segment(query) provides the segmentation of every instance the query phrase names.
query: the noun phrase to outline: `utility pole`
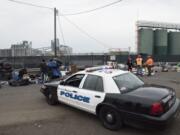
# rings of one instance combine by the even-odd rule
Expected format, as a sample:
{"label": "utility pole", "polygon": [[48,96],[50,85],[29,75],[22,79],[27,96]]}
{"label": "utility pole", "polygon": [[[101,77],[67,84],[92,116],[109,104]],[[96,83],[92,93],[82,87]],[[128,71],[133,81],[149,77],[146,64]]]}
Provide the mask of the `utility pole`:
{"label": "utility pole", "polygon": [[57,37],[56,32],[56,20],[57,14],[57,10],[58,9],[54,8],[54,54],[56,58],[57,56],[57,40],[56,42],[57,38],[56,35]]}
{"label": "utility pole", "polygon": [[[56,28],[56,16],[57,18],[58,11],[55,6],[54,9],[54,54],[56,58],[57,56],[57,42],[56,39],[57,41]],[[13,2],[20,4],[27,5],[27,6],[31,6],[35,7],[48,9],[52,11],[53,9],[54,8],[39,5],[36,5],[31,3],[19,1],[17,0],[18,1],[14,0],[7,0]]]}
{"label": "utility pole", "polygon": [[131,52],[131,47],[129,45],[128,50],[129,56]]}

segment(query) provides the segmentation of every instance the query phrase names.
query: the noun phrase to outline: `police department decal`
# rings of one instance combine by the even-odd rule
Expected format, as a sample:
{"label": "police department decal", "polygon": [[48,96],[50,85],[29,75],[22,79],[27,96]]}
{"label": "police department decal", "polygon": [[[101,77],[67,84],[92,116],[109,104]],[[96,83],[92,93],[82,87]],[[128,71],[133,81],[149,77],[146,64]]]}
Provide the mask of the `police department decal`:
{"label": "police department decal", "polygon": [[69,98],[83,102],[88,103],[90,103],[90,98],[85,96],[75,94],[70,92],[64,91],[60,91],[60,95],[63,96],[67,97],[68,98]]}

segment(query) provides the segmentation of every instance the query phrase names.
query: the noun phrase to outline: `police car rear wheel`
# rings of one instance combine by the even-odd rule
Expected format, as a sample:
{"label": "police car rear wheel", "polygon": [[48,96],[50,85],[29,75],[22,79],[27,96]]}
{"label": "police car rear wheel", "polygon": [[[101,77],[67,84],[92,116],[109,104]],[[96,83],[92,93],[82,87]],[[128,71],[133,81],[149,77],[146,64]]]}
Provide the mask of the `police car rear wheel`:
{"label": "police car rear wheel", "polygon": [[122,120],[118,112],[114,109],[110,107],[103,107],[100,109],[99,116],[101,121],[104,127],[111,130],[117,130],[121,128],[123,124],[122,125]]}
{"label": "police car rear wheel", "polygon": [[51,92],[49,92],[49,94],[47,96],[47,103],[50,105],[56,105],[58,103],[56,97],[55,93]]}

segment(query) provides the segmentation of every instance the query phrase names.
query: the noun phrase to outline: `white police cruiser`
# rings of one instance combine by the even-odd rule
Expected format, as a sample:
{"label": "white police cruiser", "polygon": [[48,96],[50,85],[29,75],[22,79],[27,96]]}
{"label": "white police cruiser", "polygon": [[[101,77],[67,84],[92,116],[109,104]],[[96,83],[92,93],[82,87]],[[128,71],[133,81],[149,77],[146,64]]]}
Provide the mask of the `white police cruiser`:
{"label": "white police cruiser", "polygon": [[59,81],[47,83],[42,86],[41,91],[47,98],[47,102],[51,105],[54,105],[60,102],[64,103],[79,109],[89,112],[98,116],[102,122],[105,127],[112,130],[116,130],[120,128],[124,124],[136,125],[137,123],[145,126],[145,124],[154,126],[166,124],[173,116],[179,112],[179,99],[176,98],[175,91],[171,88],[162,86],[152,85],[147,85],[133,74],[127,71],[125,71],[114,69],[108,66],[103,66],[101,67],[88,68],[83,71],[78,72],[67,78],[62,81]]}

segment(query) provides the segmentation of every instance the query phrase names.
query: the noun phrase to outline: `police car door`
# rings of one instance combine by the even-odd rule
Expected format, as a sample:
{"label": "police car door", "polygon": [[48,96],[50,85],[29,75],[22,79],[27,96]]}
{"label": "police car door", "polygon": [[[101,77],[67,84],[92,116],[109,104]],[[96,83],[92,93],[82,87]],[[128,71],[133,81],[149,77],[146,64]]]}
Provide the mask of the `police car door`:
{"label": "police car door", "polygon": [[84,101],[82,100],[83,101],[78,101],[79,103],[79,108],[83,109],[84,110],[95,114],[96,112],[96,106],[100,103],[102,103],[105,97],[104,87],[103,82],[103,78],[99,76],[93,75],[87,75],[87,76],[84,81],[84,84],[81,86],[79,87],[82,88],[78,90],[79,94],[84,96],[84,98],[89,98],[89,99]]}
{"label": "police car door", "polygon": [[80,84],[81,84],[81,82],[85,75],[83,74],[77,74],[67,79],[63,84],[64,85],[59,85],[58,88],[58,100],[65,103],[73,106],[77,106],[78,102],[76,101],[78,101],[78,97],[77,97]]}

